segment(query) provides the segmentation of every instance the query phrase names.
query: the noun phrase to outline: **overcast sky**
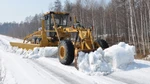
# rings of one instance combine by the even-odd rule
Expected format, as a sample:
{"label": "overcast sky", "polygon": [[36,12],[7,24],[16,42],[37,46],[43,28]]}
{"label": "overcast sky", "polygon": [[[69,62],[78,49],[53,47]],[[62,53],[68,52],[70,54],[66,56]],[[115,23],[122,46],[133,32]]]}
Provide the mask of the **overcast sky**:
{"label": "overcast sky", "polygon": [[[30,16],[32,16],[36,14],[48,12],[48,10],[49,4],[54,2],[56,0],[0,0],[0,22],[10,22],[14,21],[18,22],[26,20],[25,19],[25,17],[32,15]],[[62,1],[63,4],[65,0],[59,0]]]}
{"label": "overcast sky", "polygon": [[[0,0],[0,23],[7,22],[13,22],[11,21],[19,22],[24,21],[26,17],[32,15],[30,16],[34,16],[36,14],[48,12],[48,8],[51,3],[54,3],[55,0]],[[63,3],[62,4],[66,1],[64,0],[59,0]],[[74,0],[69,0],[72,1],[76,1]]]}

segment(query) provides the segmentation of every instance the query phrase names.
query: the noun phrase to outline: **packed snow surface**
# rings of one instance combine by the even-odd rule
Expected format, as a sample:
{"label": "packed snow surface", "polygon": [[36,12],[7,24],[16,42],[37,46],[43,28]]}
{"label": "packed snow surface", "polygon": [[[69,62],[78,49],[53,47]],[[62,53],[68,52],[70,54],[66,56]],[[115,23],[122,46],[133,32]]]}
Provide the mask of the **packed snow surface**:
{"label": "packed snow surface", "polygon": [[[112,46],[104,50],[100,48],[93,52],[87,53],[80,52],[79,55],[78,59],[78,63],[79,71],[74,68],[74,62],[71,66],[62,65],[59,61],[57,57],[58,48],[56,47],[35,48],[34,50],[30,50],[28,51],[15,47],[11,47],[9,43],[11,41],[22,42],[22,40],[6,36],[0,35],[0,84],[149,84],[150,82],[149,77],[150,79],[150,62],[141,60],[136,60],[134,59],[135,51],[135,47],[127,44],[123,42],[121,42],[118,44]],[[101,76],[104,75],[106,76]]]}

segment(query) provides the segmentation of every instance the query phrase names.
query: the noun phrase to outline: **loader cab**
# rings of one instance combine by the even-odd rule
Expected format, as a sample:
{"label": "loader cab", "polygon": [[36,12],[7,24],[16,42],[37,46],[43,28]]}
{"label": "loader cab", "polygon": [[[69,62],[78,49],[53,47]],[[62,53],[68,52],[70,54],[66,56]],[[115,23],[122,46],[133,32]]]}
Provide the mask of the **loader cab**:
{"label": "loader cab", "polygon": [[[60,26],[65,27],[67,27],[68,23],[68,19],[69,13],[55,12],[50,12],[44,15],[45,21],[46,30],[54,30],[53,25],[54,27],[54,22],[52,18],[52,13],[54,16],[54,18],[58,27]],[[47,32],[47,36],[49,36],[50,37],[55,35],[57,33],[55,32]]]}

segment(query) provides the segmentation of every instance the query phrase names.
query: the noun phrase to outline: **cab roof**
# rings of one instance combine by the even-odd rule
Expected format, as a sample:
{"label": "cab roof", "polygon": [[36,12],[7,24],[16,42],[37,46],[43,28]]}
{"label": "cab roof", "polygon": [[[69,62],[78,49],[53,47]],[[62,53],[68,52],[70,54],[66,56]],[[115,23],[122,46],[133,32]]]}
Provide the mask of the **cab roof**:
{"label": "cab roof", "polygon": [[44,16],[46,15],[53,14],[60,14],[69,15],[69,13],[65,12],[57,12],[52,11],[45,13]]}

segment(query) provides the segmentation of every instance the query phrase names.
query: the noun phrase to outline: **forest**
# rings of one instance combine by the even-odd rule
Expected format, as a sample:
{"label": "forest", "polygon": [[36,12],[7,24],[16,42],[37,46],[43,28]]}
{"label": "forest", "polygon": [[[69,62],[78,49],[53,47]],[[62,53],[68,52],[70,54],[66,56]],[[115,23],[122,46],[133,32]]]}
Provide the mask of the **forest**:
{"label": "forest", "polygon": [[[75,0],[75,2],[73,3],[69,1],[71,0],[66,0],[63,6],[61,1],[59,0],[55,0],[55,2],[49,4],[54,4],[54,6],[50,5],[48,8],[49,11],[58,11],[66,12],[70,13],[70,16],[76,16],[78,21],[85,27],[90,27],[91,25],[94,29],[93,34],[96,40],[96,38],[100,38],[106,40],[109,44],[110,46],[118,43],[119,42],[125,42],[132,45],[136,46],[136,51],[137,53],[136,58],[142,58],[147,56],[150,52],[150,0],[111,0],[107,3],[106,0]],[[41,19],[43,15],[43,13],[38,13],[40,14],[35,14],[35,16],[29,16],[25,18],[25,20],[19,23],[13,22],[8,22],[0,23],[0,34],[8,35],[13,37],[22,38],[31,33],[38,30],[39,27],[41,27]],[[71,22],[70,25],[71,27]]]}

